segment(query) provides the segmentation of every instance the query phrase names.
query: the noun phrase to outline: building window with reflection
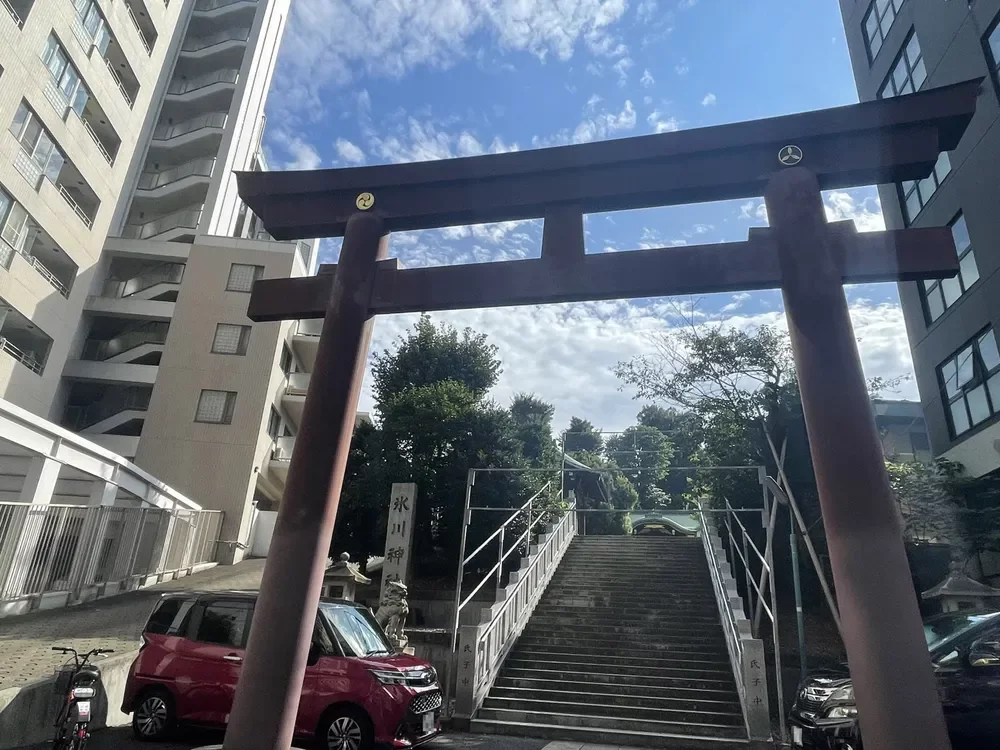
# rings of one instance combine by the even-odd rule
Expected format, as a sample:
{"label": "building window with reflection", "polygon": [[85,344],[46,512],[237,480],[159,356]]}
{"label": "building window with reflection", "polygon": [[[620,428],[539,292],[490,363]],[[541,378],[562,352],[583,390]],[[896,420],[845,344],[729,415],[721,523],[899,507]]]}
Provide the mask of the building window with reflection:
{"label": "building window with reflection", "polygon": [[958,256],[960,269],[958,275],[950,279],[942,279],[926,280],[922,282],[926,316],[928,324],[933,323],[971,287],[980,277],[965,217],[961,212],[950,224]]}
{"label": "building window with reflection", "polygon": [[879,91],[878,98],[883,99],[914,93],[919,90],[926,80],[927,75],[919,43],[915,34],[911,31],[901,51],[894,62],[886,79]]}
{"label": "building window with reflection", "polygon": [[952,437],[957,437],[989,419],[1000,410],[1000,357],[993,329],[989,328],[964,345],[957,353],[938,367],[938,374]]}
{"label": "building window with reflection", "polygon": [[950,173],[952,169],[948,152],[941,152],[931,174],[925,179],[914,181],[904,181],[897,184],[904,220],[907,225],[912,223]]}
{"label": "building window with reflection", "polygon": [[872,0],[862,22],[862,28],[870,62],[874,61],[877,56],[902,5],[905,0]]}

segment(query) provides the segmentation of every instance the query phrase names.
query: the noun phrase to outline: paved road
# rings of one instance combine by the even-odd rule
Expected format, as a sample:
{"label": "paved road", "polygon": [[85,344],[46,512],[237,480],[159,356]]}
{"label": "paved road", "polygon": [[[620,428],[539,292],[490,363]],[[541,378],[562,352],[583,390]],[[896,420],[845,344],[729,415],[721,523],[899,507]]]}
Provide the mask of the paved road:
{"label": "paved road", "polygon": [[[185,750],[222,742],[222,734],[218,732],[190,731],[179,736],[175,742],[153,744],[137,742],[133,737],[130,728],[120,727],[95,732],[87,750]],[[556,746],[553,750],[579,750],[579,743],[571,743],[569,747],[563,748],[563,743],[549,743],[545,740],[525,738],[450,733],[445,734],[424,746],[428,750],[540,750],[548,744]],[[51,746],[43,744],[20,750],[43,750]],[[589,750],[598,746],[586,746]]]}
{"label": "paved road", "polygon": [[46,677],[65,661],[65,657],[50,650],[52,645],[67,645],[84,651],[94,648],[111,648],[117,651],[129,651],[138,648],[141,630],[156,600],[164,591],[192,589],[210,590],[259,588],[264,559],[247,560],[235,566],[218,566],[198,574],[144,589],[72,607],[0,619],[0,689],[17,686]]}

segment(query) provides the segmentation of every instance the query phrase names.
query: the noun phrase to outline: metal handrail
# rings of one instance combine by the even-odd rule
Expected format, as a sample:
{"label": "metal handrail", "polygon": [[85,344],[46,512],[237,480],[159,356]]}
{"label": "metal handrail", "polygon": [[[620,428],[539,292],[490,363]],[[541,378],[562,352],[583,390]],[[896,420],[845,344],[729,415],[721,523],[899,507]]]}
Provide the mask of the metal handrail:
{"label": "metal handrail", "polygon": [[92,220],[84,211],[77,202],[67,190],[64,185],[57,185],[59,191],[62,196],[89,230],[92,228]]}
{"label": "metal handrail", "polygon": [[150,190],[165,186],[189,176],[196,176],[211,177],[216,161],[214,157],[194,159],[171,168],[156,172],[145,172],[140,174],[137,186],[138,189]]}
{"label": "metal handrail", "polygon": [[90,361],[103,361],[146,344],[164,344],[166,340],[169,324],[157,322],[140,326],[134,329],[125,331],[113,338],[104,340],[92,339],[85,341],[81,358]]}
{"label": "metal handrail", "polygon": [[0,0],[3,6],[11,16],[18,28],[23,28],[23,21],[13,7],[9,4],[8,0]]}
{"label": "metal handrail", "polygon": [[116,298],[125,298],[161,283],[167,283],[178,284],[182,281],[185,268],[185,263],[164,263],[127,279],[123,280],[115,279],[108,279],[105,283],[101,296]]}
{"label": "metal handrail", "polygon": [[81,121],[101,153],[109,164],[113,164],[114,160],[110,153],[103,144],[89,122],[81,117]]}
{"label": "metal handrail", "polygon": [[36,257],[28,254],[22,253],[25,258],[39,274],[65,298],[69,298],[69,287],[57,277]]}
{"label": "metal handrail", "polygon": [[247,0],[198,0],[194,7],[194,12],[208,12],[223,7],[235,4],[239,2],[244,2]]}
{"label": "metal handrail", "polygon": [[182,47],[182,52],[195,52],[228,41],[245,41],[249,38],[250,30],[249,26],[244,28],[228,29],[224,30],[202,37],[197,37],[189,39]]}
{"label": "metal handrail", "polygon": [[105,62],[106,66],[119,90],[129,107],[132,108],[133,104],[133,100],[127,91],[120,76],[114,68],[112,62],[107,58],[103,58]]}
{"label": "metal handrail", "polygon": [[37,361],[33,355],[23,351],[5,337],[0,336],[0,348],[9,354],[22,364],[37,374],[41,374],[43,369],[42,364]]}
{"label": "metal handrail", "polygon": [[134,14],[130,4],[126,3],[126,7],[127,13],[139,37],[142,44],[148,55],[152,55],[152,48],[140,26]]}
{"label": "metal handrail", "polygon": [[223,68],[191,79],[176,79],[170,83],[167,94],[179,95],[191,92],[219,82],[237,84],[239,76],[239,69],[231,68]]}
{"label": "metal handrail", "polygon": [[130,239],[148,239],[175,228],[185,228],[196,229],[200,221],[202,207],[179,210],[154,220],[141,224],[126,224],[123,230],[123,236]]}
{"label": "metal handrail", "polygon": [[161,124],[156,127],[153,133],[153,140],[168,140],[203,128],[214,127],[223,128],[227,120],[227,113],[217,113],[207,113],[178,123],[166,124]]}
{"label": "metal handrail", "polygon": [[151,395],[151,388],[130,386],[122,391],[116,391],[100,400],[83,407],[66,407],[67,417],[65,424],[73,429],[82,430],[124,411],[148,411]]}

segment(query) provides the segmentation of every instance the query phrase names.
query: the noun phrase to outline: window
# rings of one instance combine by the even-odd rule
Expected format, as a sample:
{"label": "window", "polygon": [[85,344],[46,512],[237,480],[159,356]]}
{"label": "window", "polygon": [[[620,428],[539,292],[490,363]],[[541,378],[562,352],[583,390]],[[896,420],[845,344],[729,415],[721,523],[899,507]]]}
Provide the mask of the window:
{"label": "window", "polygon": [[184,631],[194,601],[188,598],[176,597],[161,600],[150,617],[143,632],[165,635],[175,635]]}
{"label": "window", "polygon": [[965,345],[958,353],[939,367],[939,376],[953,437],[958,436],[988,419],[1000,409],[1000,356],[992,327]]}
{"label": "window", "polygon": [[16,113],[13,121],[10,127],[10,131],[20,143],[22,149],[41,169],[44,175],[54,182],[57,180],[65,162],[64,156],[40,121],[35,113],[23,101]]}
{"label": "window", "polygon": [[964,215],[960,213],[950,224],[959,260],[960,271],[956,277],[949,279],[923,281],[925,308],[928,323],[932,323],[979,279],[979,273]]}
{"label": "window", "polygon": [[997,17],[983,42],[986,52],[987,60],[996,85],[1000,88],[1000,16]]}
{"label": "window", "polygon": [[241,264],[237,264],[233,263],[231,267],[226,288],[227,291],[248,292],[252,291],[253,284],[263,276],[264,266]]}
{"label": "window", "polygon": [[245,636],[248,630],[251,607],[250,602],[236,601],[216,601],[207,604],[204,608],[195,638],[199,642],[220,644],[236,648],[243,648],[245,644]]}
{"label": "window", "polygon": [[0,191],[0,239],[15,250],[22,251],[27,244],[28,237],[31,233],[31,225],[29,216],[23,207],[2,191]]}
{"label": "window", "polygon": [[283,373],[287,375],[295,371],[294,359],[292,353],[287,344],[283,344],[279,362],[280,368]]}
{"label": "window", "polygon": [[862,27],[870,61],[875,60],[904,0],[872,0],[872,1],[862,23]]}
{"label": "window", "polygon": [[914,93],[920,89],[926,79],[926,71],[918,40],[915,34],[911,32],[902,50],[893,65],[887,78],[879,92],[878,97],[883,99],[908,94]]}
{"label": "window", "polygon": [[279,437],[281,429],[281,417],[277,410],[272,406],[270,410],[267,432],[270,437],[275,440]]}
{"label": "window", "polygon": [[247,325],[218,324],[216,330],[211,351],[215,353],[225,354],[246,355],[250,334],[251,326]]}
{"label": "window", "polygon": [[231,424],[233,415],[236,396],[235,392],[212,390],[202,390],[197,408],[195,421],[216,424]]}
{"label": "window", "polygon": [[941,152],[932,172],[927,178],[917,181],[905,181],[897,184],[905,220],[908,225],[914,221],[921,210],[925,207],[946,177],[950,174],[951,169],[950,158],[947,152]]}
{"label": "window", "polygon": [[106,21],[95,0],[72,0],[83,30],[97,48],[101,55],[104,56],[109,45],[111,37]]}
{"label": "window", "polygon": [[54,34],[50,34],[42,54],[42,60],[45,64],[58,88],[65,95],[69,107],[81,116],[91,95],[83,83],[78,72],[69,60],[69,56]]}

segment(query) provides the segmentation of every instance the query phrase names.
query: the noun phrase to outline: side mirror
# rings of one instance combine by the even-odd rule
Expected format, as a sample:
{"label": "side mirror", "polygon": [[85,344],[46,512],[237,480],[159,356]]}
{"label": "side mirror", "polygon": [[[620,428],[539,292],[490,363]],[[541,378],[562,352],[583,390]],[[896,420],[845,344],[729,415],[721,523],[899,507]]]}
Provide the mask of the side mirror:
{"label": "side mirror", "polygon": [[995,637],[985,638],[975,642],[970,648],[968,660],[970,666],[975,667],[995,667],[1000,666],[1000,641],[996,640]]}
{"label": "side mirror", "polygon": [[307,658],[307,665],[312,666],[318,663],[319,659],[323,654],[323,650],[320,644],[314,642],[310,646]]}

